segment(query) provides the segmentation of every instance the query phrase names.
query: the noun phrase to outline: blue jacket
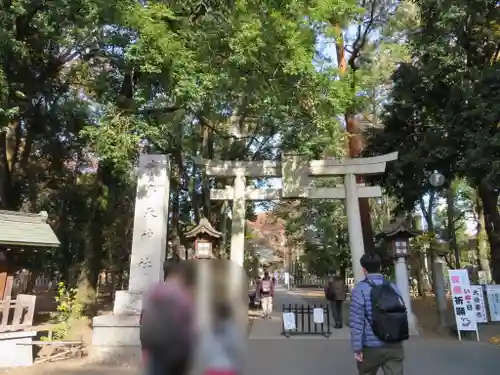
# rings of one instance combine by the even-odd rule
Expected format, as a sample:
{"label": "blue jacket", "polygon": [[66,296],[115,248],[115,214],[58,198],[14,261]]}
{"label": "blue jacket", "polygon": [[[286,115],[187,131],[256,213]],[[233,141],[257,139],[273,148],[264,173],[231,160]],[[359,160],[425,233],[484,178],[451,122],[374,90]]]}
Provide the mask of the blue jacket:
{"label": "blue jacket", "polygon": [[[349,319],[351,334],[351,346],[354,353],[360,353],[364,347],[379,347],[385,345],[374,334],[370,324],[372,316],[371,296],[370,298],[371,287],[368,283],[361,281],[356,284],[351,293],[351,299]],[[384,279],[382,274],[376,273],[378,274],[367,274],[366,278],[378,285],[383,283]],[[399,293],[397,287],[393,284],[392,284],[395,290]]]}

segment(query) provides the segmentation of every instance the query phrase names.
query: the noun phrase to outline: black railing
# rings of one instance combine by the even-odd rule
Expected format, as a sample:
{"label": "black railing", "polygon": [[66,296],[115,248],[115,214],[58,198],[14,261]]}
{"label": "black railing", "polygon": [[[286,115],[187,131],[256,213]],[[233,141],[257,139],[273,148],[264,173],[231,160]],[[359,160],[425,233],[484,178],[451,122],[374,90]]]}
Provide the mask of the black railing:
{"label": "black railing", "polygon": [[[283,304],[282,309],[283,313],[292,313],[294,318],[295,323],[293,329],[286,329],[282,313],[282,336],[289,337],[293,335],[322,335],[328,338],[332,333],[330,325],[330,313],[328,305],[322,305],[287,304],[289,305]],[[314,309],[322,309],[323,318],[321,323],[315,323],[314,318]]]}

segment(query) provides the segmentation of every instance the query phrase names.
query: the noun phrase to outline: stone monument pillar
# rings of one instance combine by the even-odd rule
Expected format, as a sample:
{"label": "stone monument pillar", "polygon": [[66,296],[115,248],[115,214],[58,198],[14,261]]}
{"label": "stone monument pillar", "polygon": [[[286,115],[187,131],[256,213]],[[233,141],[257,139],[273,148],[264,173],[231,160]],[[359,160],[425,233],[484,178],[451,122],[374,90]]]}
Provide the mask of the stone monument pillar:
{"label": "stone monument pillar", "polygon": [[167,155],[141,155],[139,162],[137,193],[134,214],[134,222],[132,248],[130,259],[129,286],[128,290],[116,292],[113,311],[113,315],[98,316],[93,319],[93,327],[92,346],[90,354],[92,360],[111,362],[127,360],[140,355],[139,322],[143,292],[151,285],[163,280],[163,266],[166,254],[169,199],[170,167]]}
{"label": "stone monument pillar", "polygon": [[444,329],[448,327],[448,310],[446,293],[445,286],[445,278],[444,271],[445,261],[439,257],[433,261],[433,275],[435,287],[435,294],[437,305],[438,314],[439,316],[440,328]]}

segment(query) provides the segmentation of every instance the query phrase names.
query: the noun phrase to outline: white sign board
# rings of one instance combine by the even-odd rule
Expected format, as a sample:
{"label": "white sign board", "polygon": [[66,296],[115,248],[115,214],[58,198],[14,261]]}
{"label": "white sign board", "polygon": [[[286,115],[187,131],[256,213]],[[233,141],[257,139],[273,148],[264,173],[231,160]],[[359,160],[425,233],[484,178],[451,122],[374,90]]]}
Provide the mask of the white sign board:
{"label": "white sign board", "polygon": [[315,324],[322,324],[324,321],[324,312],[323,308],[314,308],[313,313],[313,320]]}
{"label": "white sign board", "polygon": [[457,331],[477,331],[477,327],[476,314],[474,310],[472,291],[467,270],[463,269],[459,269],[457,270],[449,270],[450,287],[452,295],[454,314],[456,319]]}
{"label": "white sign board", "polygon": [[480,285],[472,285],[471,288],[473,297],[473,301],[474,309],[476,316],[476,323],[487,323],[488,321],[487,312],[484,298],[483,287]]}
{"label": "white sign board", "polygon": [[492,322],[500,321],[500,285],[486,285],[486,291],[488,303],[490,314],[490,318]]}
{"label": "white sign board", "polygon": [[290,312],[283,312],[282,315],[284,330],[287,331],[296,330],[296,326],[295,317],[294,313]]}

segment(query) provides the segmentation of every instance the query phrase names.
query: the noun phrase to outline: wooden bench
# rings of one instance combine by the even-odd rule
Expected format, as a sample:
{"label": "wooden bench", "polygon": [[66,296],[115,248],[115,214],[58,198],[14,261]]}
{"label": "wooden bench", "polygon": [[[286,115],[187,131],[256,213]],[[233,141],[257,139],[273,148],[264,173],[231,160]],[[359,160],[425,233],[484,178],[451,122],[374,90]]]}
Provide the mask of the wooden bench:
{"label": "wooden bench", "polygon": [[36,331],[29,330],[33,322],[36,296],[26,295],[19,294],[15,300],[8,298],[0,301],[0,367],[10,367],[29,366],[33,364],[33,351],[31,345],[33,338],[37,335]]}

